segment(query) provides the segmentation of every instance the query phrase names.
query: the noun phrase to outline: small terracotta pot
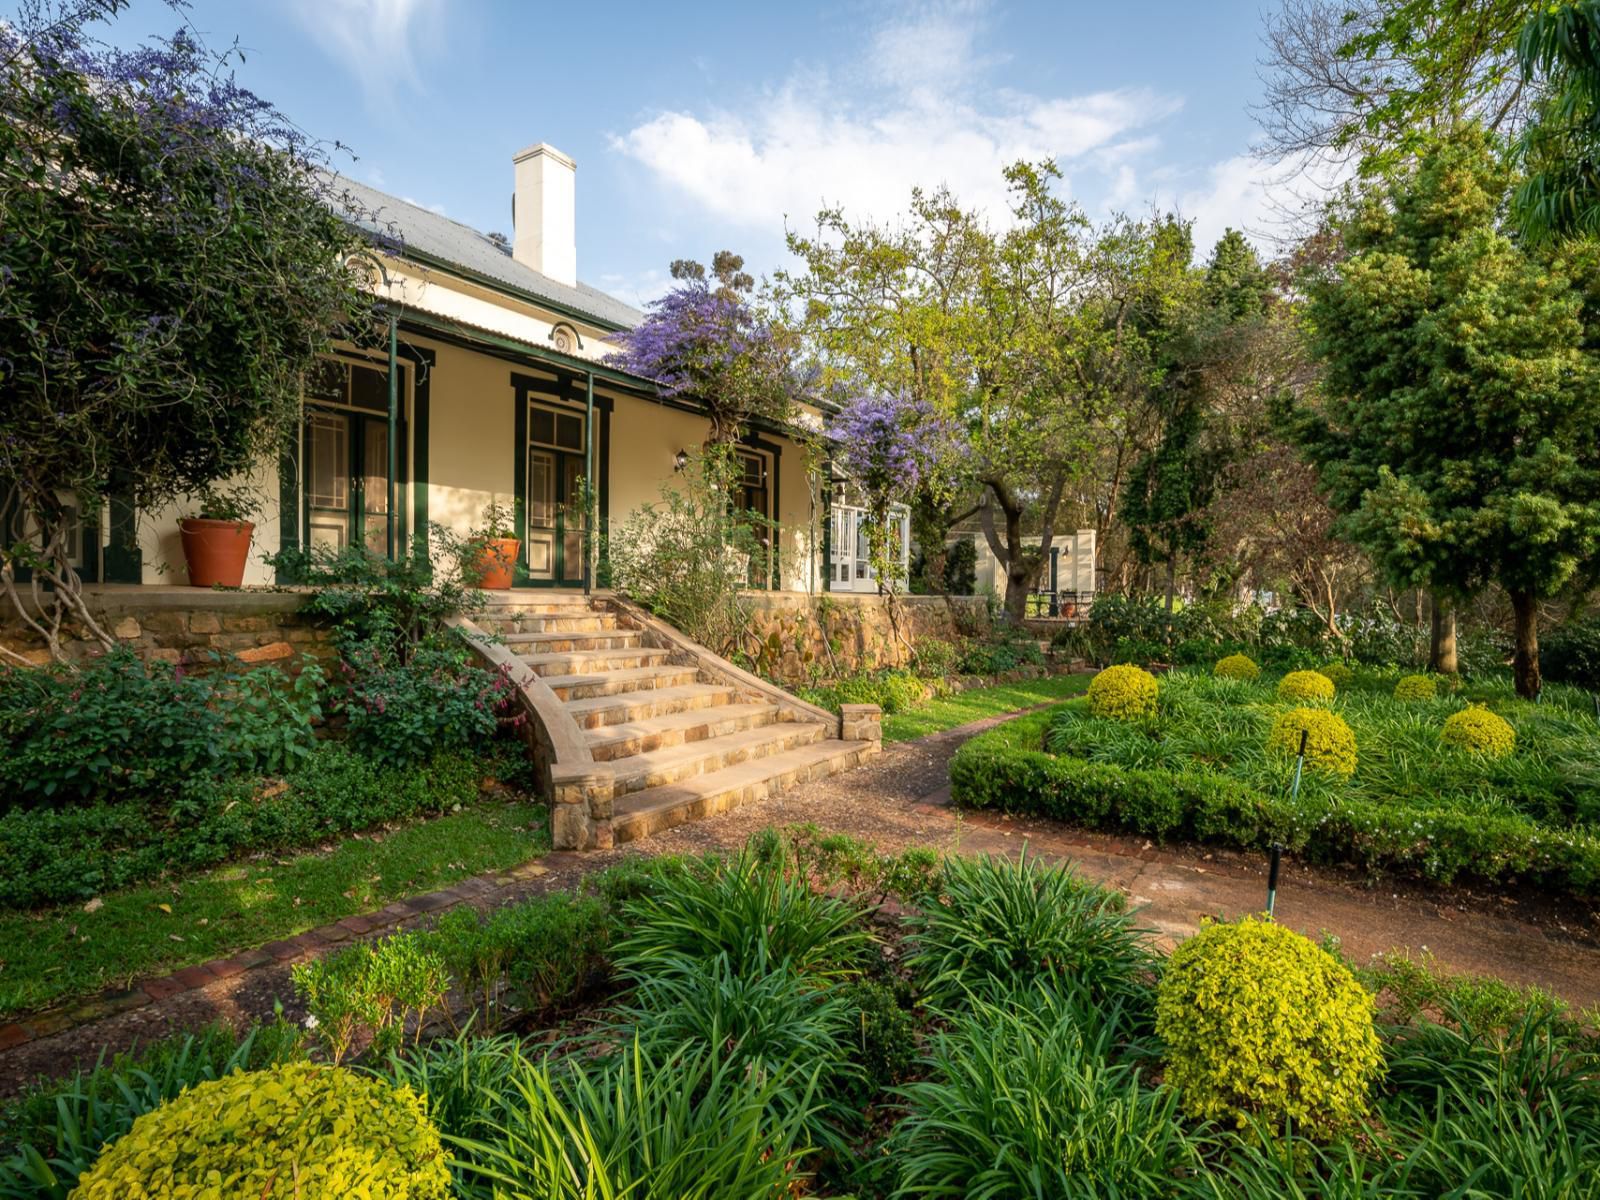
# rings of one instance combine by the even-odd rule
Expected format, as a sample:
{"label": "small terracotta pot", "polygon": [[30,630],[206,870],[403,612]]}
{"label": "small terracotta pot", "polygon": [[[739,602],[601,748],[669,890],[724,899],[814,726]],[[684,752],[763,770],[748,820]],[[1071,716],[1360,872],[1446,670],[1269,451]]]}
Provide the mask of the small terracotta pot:
{"label": "small terracotta pot", "polygon": [[489,539],[475,566],[477,576],[476,587],[489,590],[506,590],[512,586],[515,566],[520,548],[520,539],[514,538]]}
{"label": "small terracotta pot", "polygon": [[180,521],[180,532],[187,565],[190,586],[199,587],[241,587],[255,524],[251,522],[238,522],[199,518],[188,518]]}

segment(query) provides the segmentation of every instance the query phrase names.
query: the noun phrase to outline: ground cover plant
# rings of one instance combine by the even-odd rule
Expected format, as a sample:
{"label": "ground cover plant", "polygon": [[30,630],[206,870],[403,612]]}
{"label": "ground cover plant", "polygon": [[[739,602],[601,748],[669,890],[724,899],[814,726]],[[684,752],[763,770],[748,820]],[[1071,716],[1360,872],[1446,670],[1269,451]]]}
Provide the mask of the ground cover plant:
{"label": "ground cover plant", "polygon": [[[897,856],[807,827],[763,833],[737,855],[626,861],[574,894],[554,894],[504,910],[522,968],[493,970],[477,954],[496,913],[339,952],[313,1011],[359,1010],[346,1030],[267,1025],[239,1046],[222,1030],[146,1049],[69,1080],[39,1086],[0,1114],[0,1197],[66,1197],[77,1182],[112,1178],[136,1195],[166,1159],[136,1152],[143,1127],[201,1144],[219,1127],[213,1117],[184,1113],[248,1085],[244,1071],[270,1071],[299,1087],[368,1088],[379,1105],[425,1098],[372,1148],[405,1156],[437,1132],[442,1150],[416,1178],[459,1197],[789,1197],[1209,1197],[1581,1197],[1592,1195],[1600,1153],[1600,1044],[1558,1000],[1489,980],[1451,979],[1427,961],[1394,957],[1354,971],[1331,949],[1264,920],[1211,926],[1165,961],[1120,897],[1034,858],[929,860],[923,852]],[[365,1149],[315,1124],[266,1130],[247,1152],[251,1167],[289,1162],[307,1137],[324,1139],[327,1163],[363,1164]],[[482,985],[503,998],[516,972],[555,978],[557,960],[578,958],[593,968],[565,976],[566,994],[508,1000],[483,1027]],[[308,1172],[301,1195],[331,1197]],[[1274,1005],[1291,1007],[1298,1025],[1273,1018]],[[447,1010],[473,1019],[454,1031]],[[443,963],[455,1002],[440,991]]]}
{"label": "ground cover plant", "polygon": [[[961,804],[1048,815],[1083,825],[1248,847],[1280,842],[1313,860],[1414,873],[1431,879],[1536,880],[1581,894],[1600,882],[1600,735],[1588,694],[1551,686],[1538,704],[1517,699],[1505,680],[1475,682],[1428,697],[1412,686],[1395,698],[1396,673],[1362,668],[1329,699],[1280,700],[1279,678],[1238,679],[1196,668],[1164,675],[1153,714],[1129,721],[1098,718],[1079,700],[970,740],[952,760],[953,793]],[[1292,786],[1301,731],[1306,731],[1307,759],[1297,795]],[[1461,724],[1493,733],[1465,746]]]}

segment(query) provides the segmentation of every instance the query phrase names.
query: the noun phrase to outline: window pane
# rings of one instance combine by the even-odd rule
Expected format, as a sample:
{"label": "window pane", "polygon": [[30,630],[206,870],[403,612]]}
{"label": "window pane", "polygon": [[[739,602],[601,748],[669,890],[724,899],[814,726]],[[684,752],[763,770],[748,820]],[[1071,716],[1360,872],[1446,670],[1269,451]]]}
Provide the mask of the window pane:
{"label": "window pane", "polygon": [[546,409],[534,408],[531,415],[531,430],[530,434],[532,442],[539,445],[554,445],[555,414]]}
{"label": "window pane", "polygon": [[385,422],[368,418],[365,422],[362,445],[364,486],[363,502],[367,513],[386,514],[388,510],[387,465],[387,431]]}
{"label": "window pane", "polygon": [[352,365],[350,403],[355,407],[386,413],[388,409],[388,384],[386,370],[380,370],[370,367]]}
{"label": "window pane", "polygon": [[575,416],[561,414],[558,419],[556,444],[561,448],[575,450],[583,448],[582,420]]}
{"label": "window pane", "polygon": [[319,360],[308,373],[305,381],[304,394],[307,399],[344,404],[346,397],[346,364],[332,360]]}
{"label": "window pane", "polygon": [[309,417],[308,458],[306,470],[306,484],[309,504],[313,507],[344,508],[348,503],[348,484],[346,422],[340,417],[324,414],[313,414]]}

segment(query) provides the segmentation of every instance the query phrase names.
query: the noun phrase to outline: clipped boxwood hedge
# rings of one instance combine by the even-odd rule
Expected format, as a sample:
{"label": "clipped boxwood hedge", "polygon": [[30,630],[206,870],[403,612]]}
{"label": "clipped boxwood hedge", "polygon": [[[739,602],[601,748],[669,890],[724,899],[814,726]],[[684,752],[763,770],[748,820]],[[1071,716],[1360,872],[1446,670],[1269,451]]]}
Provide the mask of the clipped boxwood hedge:
{"label": "clipped boxwood hedge", "polygon": [[950,761],[952,796],[960,806],[1051,818],[1093,829],[1209,843],[1247,849],[1264,849],[1275,841],[1310,861],[1358,866],[1374,872],[1393,871],[1445,882],[1464,876],[1493,882],[1512,877],[1530,878],[1581,895],[1600,885],[1600,838],[1582,832],[1552,831],[1516,814],[1485,814],[1444,806],[1385,806],[1347,797],[1336,806],[1310,796],[1271,795],[1219,774],[1128,768],[1047,753],[1039,748],[1056,709],[1021,718],[967,741]]}

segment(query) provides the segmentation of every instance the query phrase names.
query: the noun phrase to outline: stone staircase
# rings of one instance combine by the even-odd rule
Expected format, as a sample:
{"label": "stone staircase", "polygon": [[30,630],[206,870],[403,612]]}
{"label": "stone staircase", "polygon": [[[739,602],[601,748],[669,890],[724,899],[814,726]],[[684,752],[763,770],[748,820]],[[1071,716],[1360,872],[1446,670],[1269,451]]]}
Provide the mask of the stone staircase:
{"label": "stone staircase", "polygon": [[712,815],[856,765],[880,748],[875,740],[840,740],[838,723],[826,724],[821,714],[724,663],[725,670],[705,665],[713,657],[696,647],[692,653],[629,617],[606,599],[561,592],[501,593],[476,623],[546,684],[575,724],[595,766],[611,776],[611,835],[615,842],[634,840],[677,824]]}

